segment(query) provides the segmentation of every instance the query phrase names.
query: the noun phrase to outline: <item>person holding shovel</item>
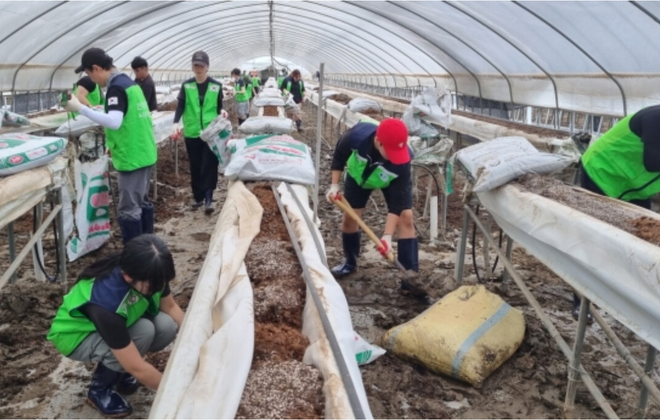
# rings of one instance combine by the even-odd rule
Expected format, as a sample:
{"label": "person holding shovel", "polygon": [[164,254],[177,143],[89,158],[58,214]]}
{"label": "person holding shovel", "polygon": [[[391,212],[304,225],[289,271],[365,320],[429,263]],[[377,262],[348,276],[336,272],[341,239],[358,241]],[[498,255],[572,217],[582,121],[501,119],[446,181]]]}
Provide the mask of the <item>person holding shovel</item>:
{"label": "person holding shovel", "polygon": [[[625,201],[647,209],[651,209],[651,197],[660,192],[660,104],[642,109],[624,118],[611,128],[586,150],[581,159],[581,187],[591,192]],[[579,316],[581,300],[574,292],[574,305],[572,315],[576,321]],[[587,321],[592,322],[591,314]]]}
{"label": "person holding shovel", "polygon": [[212,205],[213,193],[217,186],[219,161],[207,143],[200,138],[201,133],[220,113],[226,118],[227,114],[223,109],[223,90],[220,82],[208,76],[210,60],[208,55],[203,51],[196,51],[192,57],[192,69],[195,76],[187,80],[183,83],[178,96],[178,103],[174,118],[175,130],[175,137],[180,139],[181,129],[180,121],[183,117],[183,134],[189,159],[193,197],[192,209],[196,209],[204,205],[206,214],[211,214],[214,210]]}
{"label": "person holding shovel", "polygon": [[[332,174],[331,185],[326,195],[329,202],[341,199],[340,179],[345,167],[347,172],[344,185],[344,197],[360,217],[373,189],[381,189],[389,209],[379,251],[385,257],[391,250],[392,237],[396,228],[398,236],[397,258],[405,270],[418,271],[418,243],[414,230],[412,204],[411,154],[408,145],[408,133],[405,125],[401,120],[389,118],[382,121],[379,125],[373,121],[360,122],[344,134],[336,146],[331,165]],[[337,277],[342,277],[356,271],[360,247],[361,234],[357,222],[344,213],[342,224],[342,239],[345,262],[330,270]]]}
{"label": "person holding shovel", "polygon": [[153,233],[154,219],[154,207],[148,198],[152,169],[157,160],[157,151],[151,116],[147,102],[141,88],[128,76],[122,73],[114,66],[112,58],[99,48],[90,48],[83,53],[80,66],[76,69],[76,73],[85,72],[95,84],[107,88],[105,112],[97,112],[82,104],[76,96],[62,100],[61,104],[67,111],[81,114],[105,128],[106,144],[111,155],[113,165],[118,172],[119,204],[119,214],[118,221],[124,243],[143,233]]}
{"label": "person holding shovel", "polygon": [[97,363],[87,394],[87,403],[107,417],[123,417],[131,413],[132,407],[120,394],[129,395],[136,391],[140,383],[151,389],[157,390],[163,375],[143,358],[146,353],[162,350],[174,340],[178,329],[182,325],[184,313],[173,298],[168,284],[176,275],[172,256],[166,244],[155,235],[145,234],[128,241],[121,252],[109,255],[97,261],[83,271],[57,311],[47,338],[62,354],[70,359],[87,363]]}

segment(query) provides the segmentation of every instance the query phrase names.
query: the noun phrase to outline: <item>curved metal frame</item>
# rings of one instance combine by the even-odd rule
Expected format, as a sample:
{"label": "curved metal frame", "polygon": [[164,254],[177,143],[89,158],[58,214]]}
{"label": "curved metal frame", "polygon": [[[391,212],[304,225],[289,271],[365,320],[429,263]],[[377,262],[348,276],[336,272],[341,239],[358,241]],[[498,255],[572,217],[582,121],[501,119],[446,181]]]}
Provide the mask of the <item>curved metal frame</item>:
{"label": "curved metal frame", "polygon": [[556,82],[549,72],[543,68],[540,64],[511,41],[479,18],[475,17],[472,13],[465,11],[454,2],[442,0],[447,4],[471,18],[495,34],[519,52],[542,71],[548,78],[553,85],[555,101],[555,108],[559,110],[558,90]]}
{"label": "curved metal frame", "polygon": [[54,76],[61,66],[81,51],[87,48],[99,39],[107,35],[112,32],[118,28],[143,17],[144,16],[150,13],[161,10],[165,8],[173,6],[184,2],[181,0],[177,1],[172,1],[167,3],[161,4],[147,12],[142,13],[118,24],[112,27],[90,41],[85,45],[79,48],[72,53],[68,56],[61,62],[55,68],[51,73],[50,77],[49,90],[53,89],[52,88],[52,84]]}
{"label": "curved metal frame", "polygon": [[37,15],[22,25],[0,40],[0,44],[1,44],[10,38],[15,34],[31,24],[45,15],[49,13],[53,10],[69,2],[63,1],[58,3],[57,3],[52,7],[48,9]]}
{"label": "curved metal frame", "polygon": [[[61,37],[69,33],[75,29],[75,25],[74,27],[67,28],[56,36],[55,36],[48,42],[39,49],[27,59],[23,61],[20,65],[15,71],[12,78],[12,92],[15,88],[15,84],[18,74],[23,67],[35,57],[54,43],[58,41]],[[122,2],[118,2],[103,10],[91,16],[89,20],[92,20],[110,10],[112,10],[125,4],[129,4],[129,1],[124,1]]]}
{"label": "curved metal frame", "polygon": [[531,10],[526,6],[514,0],[512,3],[520,7],[545,24],[559,34],[585,55],[589,59],[607,75],[616,85],[619,89],[622,97],[624,115],[627,115],[627,101],[624,89],[612,74],[608,71],[592,56],[577,43],[565,34],[558,28],[535,12]]}

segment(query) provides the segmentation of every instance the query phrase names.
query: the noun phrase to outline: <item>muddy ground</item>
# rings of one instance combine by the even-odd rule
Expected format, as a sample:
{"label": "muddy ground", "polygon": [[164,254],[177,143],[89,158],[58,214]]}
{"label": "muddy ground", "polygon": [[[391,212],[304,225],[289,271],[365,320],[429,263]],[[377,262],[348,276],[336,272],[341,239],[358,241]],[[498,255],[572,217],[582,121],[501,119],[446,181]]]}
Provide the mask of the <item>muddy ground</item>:
{"label": "muddy ground", "polygon": [[[488,289],[502,296],[509,304],[522,310],[526,321],[525,339],[515,355],[488,378],[480,390],[411,364],[388,353],[360,369],[373,415],[378,418],[561,418],[567,373],[566,360],[514,284],[503,292],[499,279],[501,264],[492,278],[484,279]],[[62,297],[62,285],[35,282],[31,262],[21,265],[18,282],[0,290],[0,417],[32,418],[37,417],[98,418],[98,413],[83,403],[90,376],[89,366],[62,358],[44,338]],[[178,275],[172,286],[175,297],[185,308],[204,259],[218,211],[209,216],[188,209],[190,198],[185,148],[180,144],[180,175],[174,175],[172,152],[168,145],[159,150],[159,197],[156,201],[156,233],[164,236],[174,255]],[[364,237],[359,271],[340,281],[349,303],[355,330],[370,342],[377,342],[386,330],[417,316],[427,307],[398,292],[398,273],[387,265]],[[640,385],[596,324],[588,328],[583,363],[612,405],[623,418],[634,417]],[[461,179],[459,174],[455,187],[456,193],[449,197],[448,230],[442,239],[434,243],[420,242],[420,270],[424,283],[436,300],[458,286],[451,278],[455,261],[455,249],[462,223]],[[571,319],[571,290],[556,276],[522,249],[515,247],[512,260],[515,266],[568,343],[572,345],[577,324]],[[323,237],[331,266],[342,260],[339,211],[321,198],[320,207]],[[610,318],[606,318],[642,365],[647,347],[638,338]],[[384,200],[379,192],[365,212],[365,220],[378,233],[382,232],[385,219]],[[604,417],[589,393],[580,385],[578,389],[576,416],[586,418]],[[101,256],[121,248],[118,236],[101,249],[67,266],[70,280],[85,266]],[[154,393],[143,388],[128,398],[135,410],[133,418],[147,417]],[[304,132],[292,135],[311,144],[315,136],[315,108],[308,104],[304,108]],[[325,143],[322,150],[321,192],[328,187],[331,150]],[[16,224],[19,248],[28,240],[31,218],[26,216]],[[52,237],[47,237],[44,243],[47,267],[52,271],[55,263]],[[0,267],[8,267],[6,233],[0,234]],[[149,360],[163,371],[169,351],[148,355]],[[466,267],[466,283],[477,283],[470,255]],[[217,207],[221,206],[226,192],[222,178],[215,196]],[[478,245],[477,263],[481,279],[485,277],[481,249]],[[660,407],[652,402],[647,417],[660,417]]]}

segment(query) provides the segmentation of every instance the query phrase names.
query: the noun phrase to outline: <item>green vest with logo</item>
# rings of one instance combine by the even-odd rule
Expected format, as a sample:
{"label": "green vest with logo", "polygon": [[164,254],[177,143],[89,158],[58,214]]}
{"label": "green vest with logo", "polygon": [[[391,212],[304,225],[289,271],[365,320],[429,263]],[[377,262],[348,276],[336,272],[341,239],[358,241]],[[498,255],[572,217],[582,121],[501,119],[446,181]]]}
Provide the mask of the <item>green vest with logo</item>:
{"label": "green vest with logo", "polygon": [[188,138],[199,138],[202,132],[218,115],[217,109],[218,99],[222,88],[220,84],[209,82],[204,98],[204,103],[200,106],[199,92],[197,88],[197,84],[195,80],[184,84],[186,101],[183,116],[184,136]]}
{"label": "green vest with logo", "polygon": [[[88,335],[96,331],[95,325],[80,311],[81,307],[90,302],[95,279],[83,279],[76,283],[68,294],[64,296],[63,302],[57,312],[46,340],[50,340],[61,354],[68,356],[86,339]],[[160,308],[161,291],[149,297],[144,296],[130,287],[116,313],[126,319],[127,328],[131,327],[146,313],[153,316],[158,315]]]}
{"label": "green vest with logo", "polygon": [[[299,83],[300,92],[301,94],[305,92],[304,84],[302,80],[301,80],[297,83]],[[292,79],[287,82],[286,90],[289,92],[291,92],[292,83]]]}
{"label": "green vest with logo", "polygon": [[282,83],[284,79],[284,77],[282,76],[277,78],[277,85],[279,89],[282,89]]}
{"label": "green vest with logo", "polygon": [[128,101],[128,108],[121,125],[117,130],[105,128],[106,138],[106,144],[111,153],[113,166],[119,171],[131,171],[150,166],[156,163],[157,155],[153,125],[150,111],[142,90],[138,85],[134,84],[125,90]]}
{"label": "green vest with logo", "polygon": [[236,85],[235,86],[235,92],[236,90],[235,98],[236,102],[241,103],[249,101],[250,98],[251,84],[246,83],[243,79],[244,83],[244,91],[241,93],[239,93],[240,86]]}
{"label": "green vest with logo", "polygon": [[624,118],[608,131],[589,147],[582,157],[582,164],[588,175],[603,191],[608,196],[626,201],[647,199],[660,191],[660,172],[648,172],[644,165],[644,146],[640,137],[632,132],[629,126],[633,114]]}
{"label": "green vest with logo", "polygon": [[260,86],[260,79],[258,77],[254,77],[250,80],[252,80],[252,86],[255,87],[255,88]]}
{"label": "green vest with logo", "polygon": [[[101,90],[98,84],[95,84],[95,89],[88,93],[87,97],[86,97],[91,106],[104,105],[104,101]],[[72,113],[70,112],[68,117],[72,119],[76,117],[80,113]],[[75,96],[78,91],[78,85],[75,85],[73,89],[73,95]]]}
{"label": "green vest with logo", "polygon": [[248,99],[251,99],[253,96],[253,87],[251,78],[247,76],[246,76],[243,78],[245,83],[247,96],[248,96]]}
{"label": "green vest with logo", "polygon": [[[382,189],[388,187],[394,179],[395,179],[399,176],[389,171],[380,164],[366,179],[363,176],[369,162],[365,157],[360,156],[357,150],[353,150],[352,153],[347,162],[347,174],[352,177],[359,186],[365,189]],[[375,120],[371,119],[363,119],[359,122],[373,124],[377,126],[380,123]]]}

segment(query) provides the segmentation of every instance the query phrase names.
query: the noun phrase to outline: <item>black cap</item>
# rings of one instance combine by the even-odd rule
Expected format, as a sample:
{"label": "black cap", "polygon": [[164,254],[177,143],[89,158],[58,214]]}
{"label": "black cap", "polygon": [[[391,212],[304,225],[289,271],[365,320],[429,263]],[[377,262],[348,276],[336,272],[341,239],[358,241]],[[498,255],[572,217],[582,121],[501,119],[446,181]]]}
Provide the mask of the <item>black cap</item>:
{"label": "black cap", "polygon": [[148,67],[148,65],[147,60],[142,57],[138,56],[136,57],[135,57],[131,63],[131,68],[135,70],[135,69],[143,67]]}
{"label": "black cap", "polygon": [[80,73],[86,69],[91,69],[93,65],[97,65],[103,68],[108,68],[112,66],[113,60],[110,56],[108,56],[104,50],[99,48],[90,48],[85,51],[82,56],[81,61],[81,65],[75,69],[75,73]]}
{"label": "black cap", "polygon": [[208,54],[203,51],[198,51],[193,54],[192,59],[192,63],[195,64],[199,64],[208,66],[210,65],[209,58]]}

